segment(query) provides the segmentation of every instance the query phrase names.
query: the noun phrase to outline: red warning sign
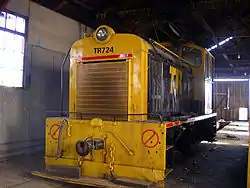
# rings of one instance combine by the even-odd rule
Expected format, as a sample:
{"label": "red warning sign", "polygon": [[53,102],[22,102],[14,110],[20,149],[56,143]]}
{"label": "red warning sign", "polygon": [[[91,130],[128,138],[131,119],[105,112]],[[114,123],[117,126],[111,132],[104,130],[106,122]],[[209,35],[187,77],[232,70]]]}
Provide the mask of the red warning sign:
{"label": "red warning sign", "polygon": [[156,147],[158,145],[159,141],[159,136],[156,131],[155,131],[151,129],[146,129],[148,130],[145,130],[142,134],[141,140],[145,147],[152,148]]}
{"label": "red warning sign", "polygon": [[56,124],[55,124],[51,126],[49,135],[53,138],[51,139],[57,140],[59,136],[59,132],[60,126]]}

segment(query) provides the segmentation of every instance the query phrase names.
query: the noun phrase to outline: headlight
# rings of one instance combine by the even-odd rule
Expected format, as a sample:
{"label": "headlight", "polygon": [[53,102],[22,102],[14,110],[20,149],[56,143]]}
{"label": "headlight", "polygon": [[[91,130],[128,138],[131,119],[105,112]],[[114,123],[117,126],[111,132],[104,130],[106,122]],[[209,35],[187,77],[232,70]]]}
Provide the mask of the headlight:
{"label": "headlight", "polygon": [[100,28],[96,33],[96,38],[100,41],[104,41],[108,38],[109,34],[108,29],[107,29],[103,27],[104,28]]}

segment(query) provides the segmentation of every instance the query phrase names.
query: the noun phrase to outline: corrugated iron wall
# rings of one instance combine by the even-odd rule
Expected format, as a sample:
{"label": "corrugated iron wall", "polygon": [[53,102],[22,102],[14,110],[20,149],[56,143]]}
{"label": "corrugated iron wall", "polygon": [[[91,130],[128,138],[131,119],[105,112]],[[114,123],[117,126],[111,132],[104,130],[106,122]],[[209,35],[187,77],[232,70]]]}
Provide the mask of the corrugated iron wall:
{"label": "corrugated iron wall", "polygon": [[249,85],[248,81],[224,81],[220,82],[215,82],[215,106],[217,114],[218,119],[224,119],[230,121],[234,121],[239,120],[239,108],[243,108],[241,107],[248,108],[249,106]]}

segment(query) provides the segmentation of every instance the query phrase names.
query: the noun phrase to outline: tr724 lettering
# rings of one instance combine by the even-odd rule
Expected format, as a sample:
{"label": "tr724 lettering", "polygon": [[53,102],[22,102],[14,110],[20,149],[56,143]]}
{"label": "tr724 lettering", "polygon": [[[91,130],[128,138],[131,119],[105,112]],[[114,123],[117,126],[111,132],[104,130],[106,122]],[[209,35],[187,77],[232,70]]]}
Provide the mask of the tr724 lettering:
{"label": "tr724 lettering", "polygon": [[108,53],[113,53],[114,51],[114,47],[103,47],[99,48],[94,48],[94,52],[95,54]]}

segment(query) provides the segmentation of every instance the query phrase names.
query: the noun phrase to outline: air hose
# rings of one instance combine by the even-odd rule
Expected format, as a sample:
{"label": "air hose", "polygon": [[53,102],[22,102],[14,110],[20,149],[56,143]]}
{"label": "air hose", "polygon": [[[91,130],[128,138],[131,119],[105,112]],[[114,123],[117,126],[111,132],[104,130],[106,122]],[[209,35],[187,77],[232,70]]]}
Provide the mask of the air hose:
{"label": "air hose", "polygon": [[58,139],[57,142],[58,140],[57,149],[56,160],[60,158],[61,156],[61,143],[60,145],[61,141],[61,138],[62,132],[65,124],[66,122],[68,127],[69,125],[67,119],[63,119],[62,123],[61,123],[59,131]]}

